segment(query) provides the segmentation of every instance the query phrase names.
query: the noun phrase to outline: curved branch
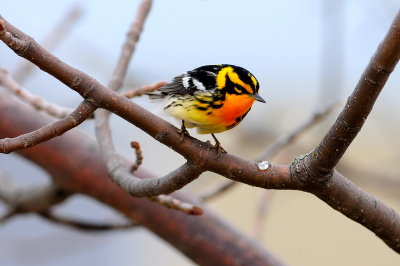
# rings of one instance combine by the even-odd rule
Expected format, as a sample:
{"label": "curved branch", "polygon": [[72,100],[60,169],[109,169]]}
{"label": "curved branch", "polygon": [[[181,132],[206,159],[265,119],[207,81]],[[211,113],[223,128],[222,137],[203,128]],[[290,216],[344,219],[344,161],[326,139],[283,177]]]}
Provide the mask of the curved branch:
{"label": "curved branch", "polygon": [[[0,140],[0,153],[8,153],[22,149],[28,148],[63,134],[69,130],[77,126],[91,116],[96,109],[95,105],[88,101],[84,100],[73,112],[64,118],[53,123],[49,124],[31,132],[24,134],[18,136],[13,138],[5,138]],[[7,110],[1,115],[7,115]]]}
{"label": "curved branch", "polygon": [[[167,175],[161,178],[153,179],[140,179],[132,175],[130,169],[124,166],[123,162],[117,153],[113,144],[111,136],[111,130],[109,126],[109,122],[110,112],[103,110],[98,110],[95,115],[96,121],[96,133],[97,139],[108,169],[109,175],[113,181],[126,191],[131,194],[138,197],[149,197],[171,193],[181,188],[198,177],[204,170],[189,162]],[[122,85],[123,80],[126,74],[127,68],[143,27],[145,19],[147,18],[152,2],[151,0],[143,0],[140,6],[137,14],[131,26],[112,77],[108,85],[109,90],[118,91]],[[158,198],[156,202],[165,202]],[[142,93],[140,90],[138,94]]]}

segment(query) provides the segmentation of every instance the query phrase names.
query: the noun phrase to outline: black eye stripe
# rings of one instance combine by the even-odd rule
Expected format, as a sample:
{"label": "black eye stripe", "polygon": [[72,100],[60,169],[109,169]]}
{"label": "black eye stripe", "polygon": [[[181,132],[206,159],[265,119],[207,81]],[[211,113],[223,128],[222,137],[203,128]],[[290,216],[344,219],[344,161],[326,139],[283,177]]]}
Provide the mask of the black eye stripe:
{"label": "black eye stripe", "polygon": [[[237,94],[235,95],[244,94],[249,94],[249,92],[242,86],[236,83],[232,82],[227,73],[226,78],[226,82],[224,90],[228,93],[231,94]],[[236,88],[238,90],[235,90],[235,86]]]}

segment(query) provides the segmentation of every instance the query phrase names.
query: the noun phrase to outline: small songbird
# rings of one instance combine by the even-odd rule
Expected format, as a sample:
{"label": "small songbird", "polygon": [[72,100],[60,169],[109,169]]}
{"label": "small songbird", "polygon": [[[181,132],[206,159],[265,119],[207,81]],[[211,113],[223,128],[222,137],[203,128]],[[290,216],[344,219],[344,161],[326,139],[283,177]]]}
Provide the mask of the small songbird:
{"label": "small songbird", "polygon": [[226,64],[219,65],[206,65],[187,72],[174,78],[172,82],[161,88],[155,92],[147,93],[151,99],[157,99],[169,97],[164,107],[164,111],[168,114],[182,121],[181,129],[178,131],[181,135],[182,141],[185,134],[189,135],[186,127],[191,128],[196,127],[199,134],[211,134],[216,143],[214,147],[216,148],[218,157],[222,152],[226,152],[221,146],[214,133],[219,133],[231,129],[240,123],[249,111],[252,105],[255,100],[265,103],[265,100],[258,94],[259,88],[259,84],[256,78],[248,71],[242,67]]}

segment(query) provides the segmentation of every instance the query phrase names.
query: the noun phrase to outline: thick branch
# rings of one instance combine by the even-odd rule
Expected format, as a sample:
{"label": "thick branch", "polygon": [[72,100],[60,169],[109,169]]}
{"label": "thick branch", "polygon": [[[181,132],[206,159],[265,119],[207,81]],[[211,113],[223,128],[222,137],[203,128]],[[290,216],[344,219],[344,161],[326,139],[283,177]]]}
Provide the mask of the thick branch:
{"label": "thick branch", "polygon": [[[74,130],[62,136],[28,149],[20,150],[19,153],[40,166],[50,174],[58,185],[67,190],[88,195],[119,211],[135,222],[144,226],[165,240],[199,264],[208,265],[282,265],[275,258],[243,234],[239,233],[205,206],[188,198],[182,194],[174,194],[179,200],[200,206],[204,211],[204,215],[192,217],[186,214],[167,209],[146,199],[133,197],[112,182],[108,176],[106,167],[102,160],[102,156],[92,139]],[[12,98],[0,95],[0,129],[0,137],[19,135],[23,132],[31,130],[49,122],[49,118],[20,103]],[[153,177],[140,169],[134,173],[139,176]],[[3,113],[7,109],[11,110],[7,114]]]}
{"label": "thick branch", "polygon": [[389,76],[394,69],[400,57],[400,11],[399,11],[390,28],[385,38],[381,43],[361,77],[356,87],[336,121],[325,136],[319,145],[305,158],[307,170],[310,178],[323,182],[332,175],[332,171],[362,127],[372,109],[375,102],[386,82]]}
{"label": "thick branch", "polygon": [[361,224],[369,229],[373,232],[387,244],[399,253],[400,251],[400,216],[393,209],[388,207],[381,201],[360,189],[353,183],[347,179],[335,170],[333,176],[325,186],[318,186],[310,187],[309,191],[325,202],[333,208],[339,211],[349,218]]}

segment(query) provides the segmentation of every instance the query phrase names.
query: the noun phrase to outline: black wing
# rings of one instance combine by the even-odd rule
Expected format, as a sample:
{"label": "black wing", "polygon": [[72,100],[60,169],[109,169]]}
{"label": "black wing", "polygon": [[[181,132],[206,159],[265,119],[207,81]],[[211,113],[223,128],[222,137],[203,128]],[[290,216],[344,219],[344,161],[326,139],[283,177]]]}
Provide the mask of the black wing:
{"label": "black wing", "polygon": [[187,73],[181,75],[174,78],[172,82],[160,88],[158,91],[154,92],[146,93],[150,98],[151,99],[160,99],[170,95],[183,95],[188,94],[187,89],[183,86],[182,81],[182,79]]}
{"label": "black wing", "polygon": [[203,91],[210,91],[215,90],[216,86],[216,74],[221,67],[217,65],[210,65],[197,68],[174,78],[172,82],[161,88],[156,92],[147,93],[151,99],[158,99],[163,98],[170,95],[193,95]]}

